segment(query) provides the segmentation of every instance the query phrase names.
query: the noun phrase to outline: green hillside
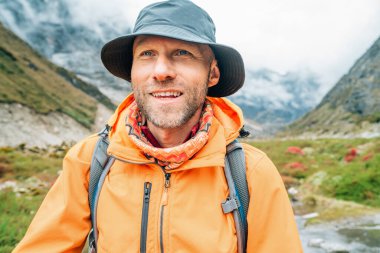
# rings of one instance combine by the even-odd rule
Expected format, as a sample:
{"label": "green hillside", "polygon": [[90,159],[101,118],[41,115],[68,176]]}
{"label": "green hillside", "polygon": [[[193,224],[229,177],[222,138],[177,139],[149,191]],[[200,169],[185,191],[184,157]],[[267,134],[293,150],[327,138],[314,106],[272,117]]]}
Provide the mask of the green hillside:
{"label": "green hillside", "polygon": [[6,29],[0,24],[0,103],[18,103],[33,109],[38,113],[45,114],[56,111],[64,113],[83,125],[89,129],[94,122],[97,108],[97,101],[112,109],[115,107],[110,100],[106,97],[95,87],[86,83],[79,79],[72,73],[51,63],[39,55],[29,46],[11,32]]}

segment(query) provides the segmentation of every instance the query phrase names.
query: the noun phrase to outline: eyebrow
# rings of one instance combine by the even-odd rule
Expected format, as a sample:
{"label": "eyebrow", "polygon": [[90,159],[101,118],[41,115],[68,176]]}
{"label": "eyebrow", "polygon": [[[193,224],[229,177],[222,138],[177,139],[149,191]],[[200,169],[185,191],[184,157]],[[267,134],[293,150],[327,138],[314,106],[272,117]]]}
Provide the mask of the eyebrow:
{"label": "eyebrow", "polygon": [[[205,56],[211,60],[215,58],[214,54],[210,46],[209,46],[205,44],[193,43],[189,42],[188,46],[192,47],[197,49],[199,53],[207,55]],[[144,35],[136,37],[135,36],[135,40],[133,43],[133,50],[132,54],[134,55],[135,53],[135,49],[148,40],[149,36],[145,36]],[[211,52],[212,52],[210,56],[207,52],[207,48],[210,48]],[[136,43],[136,39],[138,39],[138,40]],[[185,43],[187,42],[185,41],[184,41]],[[204,47],[202,46],[208,46]]]}

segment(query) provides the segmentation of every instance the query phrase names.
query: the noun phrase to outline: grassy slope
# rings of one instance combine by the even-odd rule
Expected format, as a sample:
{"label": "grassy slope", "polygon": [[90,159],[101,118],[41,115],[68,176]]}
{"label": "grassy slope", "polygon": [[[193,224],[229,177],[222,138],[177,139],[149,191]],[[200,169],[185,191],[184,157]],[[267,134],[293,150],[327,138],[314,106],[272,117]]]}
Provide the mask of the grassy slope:
{"label": "grassy slope", "polygon": [[33,109],[39,113],[46,114],[53,111],[62,112],[66,114],[88,128],[94,123],[97,106],[97,102],[94,97],[111,109],[115,106],[94,87],[84,82],[77,78],[70,72],[54,65],[43,58],[35,52],[31,48],[12,33],[0,25],[0,103],[19,103]]}
{"label": "grassy slope", "polygon": [[[323,181],[316,190],[320,193],[330,197],[351,201],[376,207],[380,207],[380,138],[374,139],[330,139],[308,140],[268,141],[255,142],[254,145],[267,153],[275,163],[285,180],[289,185],[299,183],[321,171],[326,172],[326,176],[322,178]],[[294,154],[287,152],[287,148],[291,146],[296,146],[304,149],[304,155]],[[345,159],[352,149],[356,149],[357,155],[349,163]]]}
{"label": "grassy slope", "polygon": [[[0,253],[9,253],[23,236],[34,215],[51,185],[52,185],[57,177],[57,172],[60,170],[63,156],[67,149],[65,148],[58,148],[54,151],[38,150],[27,150],[7,148],[0,148],[0,183],[7,181],[12,181],[23,182],[16,191],[9,188],[4,189],[0,191]],[[44,183],[37,187],[33,186],[36,178]]]}

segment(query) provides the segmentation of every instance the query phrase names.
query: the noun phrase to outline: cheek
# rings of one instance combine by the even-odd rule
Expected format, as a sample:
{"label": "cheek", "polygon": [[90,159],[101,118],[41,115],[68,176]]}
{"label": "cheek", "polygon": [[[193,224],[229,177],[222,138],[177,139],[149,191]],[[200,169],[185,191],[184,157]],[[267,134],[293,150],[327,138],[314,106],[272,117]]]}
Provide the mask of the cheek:
{"label": "cheek", "polygon": [[200,68],[198,65],[197,67],[191,68],[187,67],[181,68],[177,68],[177,72],[178,76],[184,77],[187,80],[196,83],[204,83],[206,79],[207,81],[208,79],[208,70],[204,68]]}
{"label": "cheek", "polygon": [[[139,74],[137,72],[136,68],[132,67],[131,72],[131,82],[132,84],[138,82],[138,78]],[[132,86],[134,86],[133,84]]]}
{"label": "cheek", "polygon": [[150,71],[148,66],[141,66],[138,64],[133,64],[131,70],[131,82],[134,83],[139,83],[139,81],[144,80],[150,77],[149,76]]}

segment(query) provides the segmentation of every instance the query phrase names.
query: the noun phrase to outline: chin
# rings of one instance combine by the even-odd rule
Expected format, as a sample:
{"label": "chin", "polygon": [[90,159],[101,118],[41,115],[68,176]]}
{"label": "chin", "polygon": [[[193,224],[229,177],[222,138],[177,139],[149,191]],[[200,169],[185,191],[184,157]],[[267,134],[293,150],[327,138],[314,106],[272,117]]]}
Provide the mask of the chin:
{"label": "chin", "polygon": [[183,116],[177,113],[173,115],[174,114],[166,114],[162,113],[161,112],[160,117],[154,117],[150,118],[150,120],[156,127],[170,129],[179,127],[185,124],[186,123],[183,117],[179,117],[179,116]]}

